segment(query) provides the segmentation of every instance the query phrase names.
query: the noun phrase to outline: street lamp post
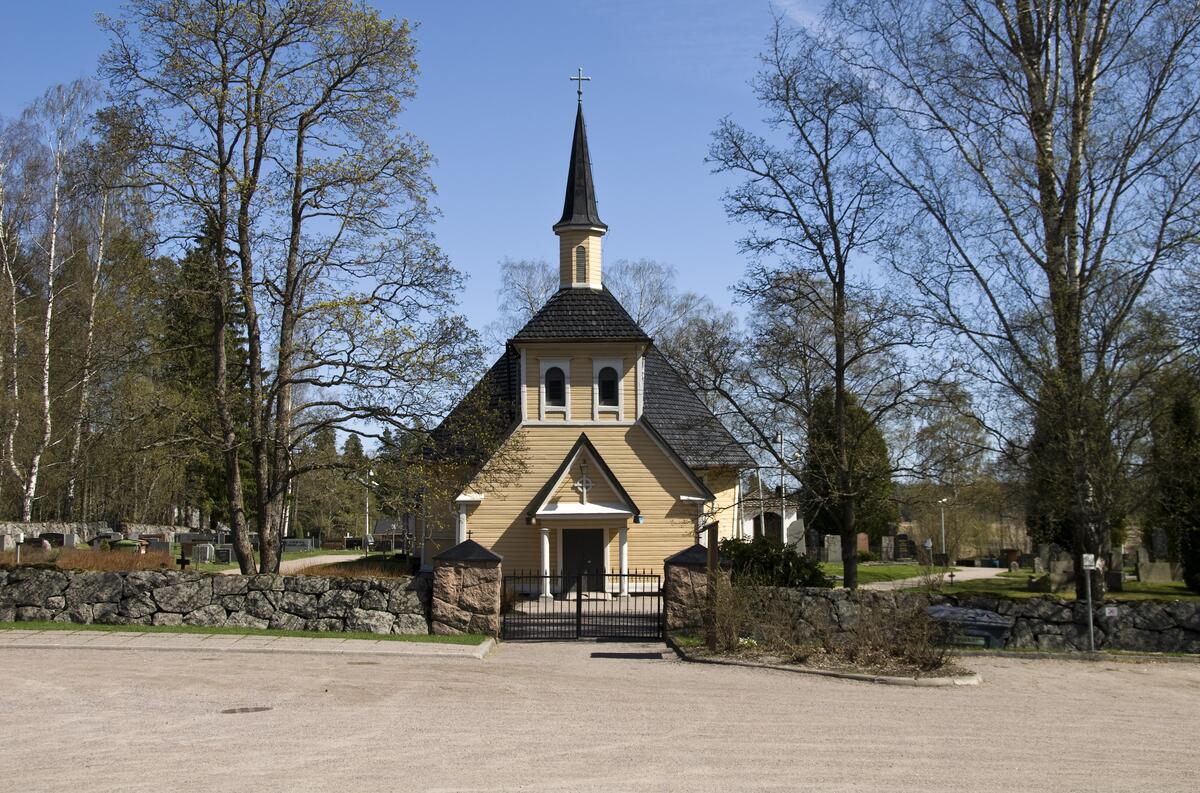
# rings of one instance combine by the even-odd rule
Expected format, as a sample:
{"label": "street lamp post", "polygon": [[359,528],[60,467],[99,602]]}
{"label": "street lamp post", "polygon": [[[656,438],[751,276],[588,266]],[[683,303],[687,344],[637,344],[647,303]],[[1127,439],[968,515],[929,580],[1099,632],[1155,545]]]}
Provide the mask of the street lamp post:
{"label": "street lamp post", "polygon": [[939,500],[939,504],[941,513],[941,553],[945,556],[947,552],[946,541],[945,518],[945,504],[950,500],[948,496]]}

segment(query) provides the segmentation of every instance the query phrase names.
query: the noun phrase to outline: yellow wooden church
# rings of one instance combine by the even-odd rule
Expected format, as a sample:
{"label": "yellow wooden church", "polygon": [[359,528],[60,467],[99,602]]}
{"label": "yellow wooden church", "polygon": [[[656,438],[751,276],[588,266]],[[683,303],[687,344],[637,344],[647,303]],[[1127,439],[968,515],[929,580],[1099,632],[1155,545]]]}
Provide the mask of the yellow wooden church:
{"label": "yellow wooden church", "polygon": [[428,568],[436,554],[469,538],[502,557],[505,571],[529,571],[538,595],[556,594],[557,581],[581,571],[600,572],[594,588],[624,589],[622,574],[634,569],[659,572],[665,558],[696,543],[698,526],[717,519],[722,537],[737,535],[741,472],[756,463],[684,381],[604,285],[602,241],[607,229],[598,214],[581,101],[576,114],[562,218],[552,227],[559,240],[559,289],[507,344],[505,351],[476,388],[488,389],[511,413],[511,433],[522,432],[524,463],[517,482],[495,489],[469,484],[455,500],[455,519],[441,528],[423,527],[422,565]]}

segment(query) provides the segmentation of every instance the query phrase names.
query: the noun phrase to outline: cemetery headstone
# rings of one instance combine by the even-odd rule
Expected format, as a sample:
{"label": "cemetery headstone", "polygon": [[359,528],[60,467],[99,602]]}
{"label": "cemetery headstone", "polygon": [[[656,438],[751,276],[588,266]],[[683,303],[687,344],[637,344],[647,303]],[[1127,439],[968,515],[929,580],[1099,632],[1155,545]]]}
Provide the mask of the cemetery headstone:
{"label": "cemetery headstone", "polygon": [[148,552],[155,553],[165,553],[170,554],[171,550],[171,545],[169,542],[159,539],[151,539],[147,541],[149,543],[147,548]]}
{"label": "cemetery headstone", "polygon": [[895,561],[895,538],[890,536],[882,536],[880,543],[880,560],[883,562],[891,562]]}
{"label": "cemetery headstone", "polygon": [[235,558],[234,548],[228,545],[222,545],[215,548],[215,560],[217,564],[230,564],[234,562]]}
{"label": "cemetery headstone", "polygon": [[7,534],[0,534],[0,552],[11,551],[15,550],[16,542],[14,538]]}
{"label": "cemetery headstone", "polygon": [[215,547],[210,543],[197,543],[192,546],[191,560],[197,564],[208,563],[212,563],[215,553]]}
{"label": "cemetery headstone", "polygon": [[842,555],[842,547],[840,535],[830,534],[824,536],[824,548],[823,561],[827,562],[836,562],[841,561]]}

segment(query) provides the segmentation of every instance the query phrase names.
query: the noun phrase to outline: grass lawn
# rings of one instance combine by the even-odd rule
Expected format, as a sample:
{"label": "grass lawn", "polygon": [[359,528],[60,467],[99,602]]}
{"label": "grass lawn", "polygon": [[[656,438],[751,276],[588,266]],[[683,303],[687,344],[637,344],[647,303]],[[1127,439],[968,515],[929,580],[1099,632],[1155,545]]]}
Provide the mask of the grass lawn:
{"label": "grass lawn", "polygon": [[112,625],[30,621],[26,622],[0,622],[0,630],[74,630],[112,632],[124,631],[130,632],[249,635],[254,636],[278,636],[308,638],[353,639],[472,645],[480,645],[488,637],[481,635],[405,635],[377,634],[362,632],[324,632],[232,627]]}
{"label": "grass lawn", "polygon": [[[931,569],[914,563],[860,563],[857,568],[859,585],[865,584],[921,577]],[[828,575],[840,582],[842,573],[842,565],[839,561],[834,563],[821,563],[822,570]],[[952,568],[941,568],[942,573]]]}
{"label": "grass lawn", "polygon": [[[1032,573],[1028,571],[1002,573],[994,578],[943,584],[940,591],[946,594],[971,593],[1011,598],[1025,598],[1049,596],[1069,601],[1075,600],[1074,591],[1055,593],[1032,592],[1026,588]],[[1123,592],[1109,592],[1105,599],[1116,601],[1143,600],[1200,600],[1200,595],[1187,589],[1181,581],[1165,584],[1143,583],[1136,581],[1125,581]]]}

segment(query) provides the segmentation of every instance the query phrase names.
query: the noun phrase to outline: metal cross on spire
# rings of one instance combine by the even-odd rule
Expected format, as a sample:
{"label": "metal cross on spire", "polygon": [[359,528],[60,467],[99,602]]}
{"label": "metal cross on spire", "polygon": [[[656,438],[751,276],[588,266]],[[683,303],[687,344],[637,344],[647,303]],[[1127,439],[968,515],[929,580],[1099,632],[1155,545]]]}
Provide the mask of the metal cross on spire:
{"label": "metal cross on spire", "polygon": [[582,103],[582,83],[585,81],[591,81],[592,77],[584,76],[582,68],[578,66],[577,75],[569,77],[569,80],[576,81],[577,83],[577,91],[578,101]]}

